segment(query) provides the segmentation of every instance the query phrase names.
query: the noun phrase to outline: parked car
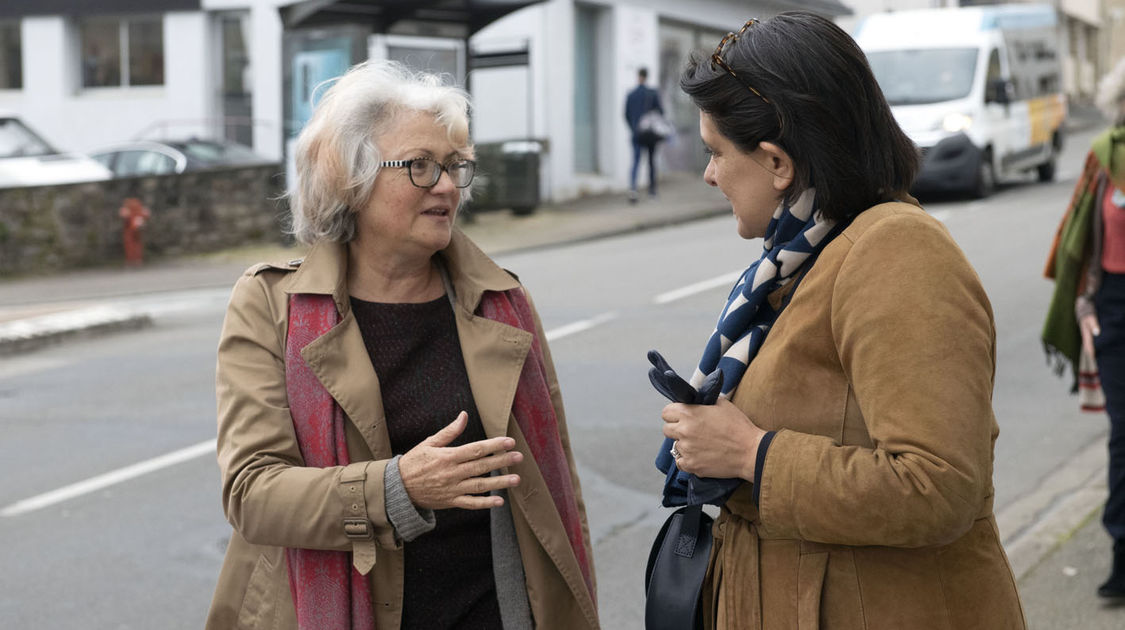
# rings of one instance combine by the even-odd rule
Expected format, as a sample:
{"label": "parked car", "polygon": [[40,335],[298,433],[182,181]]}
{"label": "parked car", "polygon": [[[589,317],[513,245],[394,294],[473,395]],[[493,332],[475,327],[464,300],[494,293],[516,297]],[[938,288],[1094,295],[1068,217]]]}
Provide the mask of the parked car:
{"label": "parked car", "polygon": [[0,187],[35,186],[106,180],[112,177],[110,170],[91,158],[82,154],[60,152],[14,115],[0,114]]}
{"label": "parked car", "polygon": [[191,138],[181,140],[139,141],[112,146],[91,153],[91,157],[109,169],[118,177],[169,174],[228,166],[266,164],[272,161],[255,153],[248,147],[232,142]]}

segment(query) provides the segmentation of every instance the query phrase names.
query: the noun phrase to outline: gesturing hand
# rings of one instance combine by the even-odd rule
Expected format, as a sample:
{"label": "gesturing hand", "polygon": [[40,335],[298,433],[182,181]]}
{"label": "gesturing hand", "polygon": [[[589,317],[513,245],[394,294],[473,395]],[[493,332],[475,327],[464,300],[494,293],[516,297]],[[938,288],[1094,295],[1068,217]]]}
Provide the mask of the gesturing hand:
{"label": "gesturing hand", "polygon": [[509,437],[492,438],[454,447],[447,446],[467,427],[468,414],[462,411],[453,422],[424,440],[401,457],[399,464],[399,472],[405,488],[413,504],[418,507],[430,509],[442,509],[454,507],[466,509],[485,509],[502,505],[504,500],[498,496],[472,496],[498,489],[519,485],[519,475],[484,476],[494,471],[522,461],[523,454],[513,450],[516,441]]}

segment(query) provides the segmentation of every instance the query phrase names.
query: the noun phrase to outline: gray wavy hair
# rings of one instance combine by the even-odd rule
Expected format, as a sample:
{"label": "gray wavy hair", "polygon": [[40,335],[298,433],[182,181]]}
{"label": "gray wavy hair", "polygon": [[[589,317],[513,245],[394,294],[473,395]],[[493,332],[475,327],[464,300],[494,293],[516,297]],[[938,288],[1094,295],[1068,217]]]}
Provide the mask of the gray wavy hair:
{"label": "gray wavy hair", "polygon": [[1125,123],[1125,113],[1122,108],[1125,104],[1125,57],[1116,64],[1114,68],[1103,77],[1099,83],[1095,102],[1099,109],[1112,121],[1117,124]]}
{"label": "gray wavy hair", "polygon": [[[378,141],[403,112],[429,112],[446,128],[451,143],[466,155],[473,154],[469,136],[469,95],[463,90],[453,86],[437,75],[412,72],[400,63],[389,61],[368,61],[356,65],[332,83],[315,107],[313,115],[297,139],[295,153],[297,181],[288,194],[291,208],[291,233],[302,243],[311,244],[319,241],[348,242],[355,236],[357,212],[371,196],[382,157]],[[462,203],[469,198],[470,189],[461,190]]]}

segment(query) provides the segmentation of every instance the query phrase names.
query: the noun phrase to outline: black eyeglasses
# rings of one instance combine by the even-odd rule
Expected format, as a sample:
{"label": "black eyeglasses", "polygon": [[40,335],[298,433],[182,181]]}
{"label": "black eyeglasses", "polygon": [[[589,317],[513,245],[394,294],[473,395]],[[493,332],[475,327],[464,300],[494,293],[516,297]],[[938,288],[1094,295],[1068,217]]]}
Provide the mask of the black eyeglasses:
{"label": "black eyeglasses", "polygon": [[758,23],[758,19],[750,18],[737,33],[730,32],[722,38],[711,57],[712,67],[716,65],[720,67],[745,86],[747,89],[767,103],[771,102],[737,74],[722,58],[722,52],[728,43],[732,43],[746,31],[752,25]]}
{"label": "black eyeglasses", "polygon": [[425,157],[420,157],[407,160],[380,161],[379,167],[406,168],[410,180],[413,185],[420,188],[431,188],[437,184],[443,171],[447,173],[456,188],[465,188],[469,186],[474,178],[476,164],[473,160],[459,159],[443,164],[431,158]]}

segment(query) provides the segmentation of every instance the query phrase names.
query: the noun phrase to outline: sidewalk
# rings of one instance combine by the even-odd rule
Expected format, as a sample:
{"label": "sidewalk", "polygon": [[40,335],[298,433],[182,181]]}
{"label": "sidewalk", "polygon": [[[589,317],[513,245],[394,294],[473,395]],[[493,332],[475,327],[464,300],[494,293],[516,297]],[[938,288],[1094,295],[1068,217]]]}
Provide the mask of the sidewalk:
{"label": "sidewalk", "polygon": [[1125,627],[1125,602],[1116,604],[1103,602],[1096,594],[1097,587],[1107,578],[1110,569],[1112,541],[1100,523],[1101,508],[1088,515],[1085,523],[1060,543],[1056,550],[1045,558],[1019,582],[1020,592],[1031,630],[1077,629],[1088,630],[1119,630]]}
{"label": "sidewalk", "polygon": [[[140,268],[109,267],[0,281],[0,357],[31,350],[72,338],[151,326],[152,318],[147,309],[120,305],[121,298],[205,288],[230,288],[245,269],[256,262],[289,260],[303,256],[304,248],[262,245],[190,257],[153,261]],[[458,226],[487,253],[494,256],[529,249],[537,249],[679,223],[730,213],[730,205],[717,190],[706,185],[699,176],[674,175],[664,178],[658,199],[643,198],[631,205],[624,193],[584,198],[565,204],[541,206],[533,215],[519,217],[504,210],[461,215]]]}

